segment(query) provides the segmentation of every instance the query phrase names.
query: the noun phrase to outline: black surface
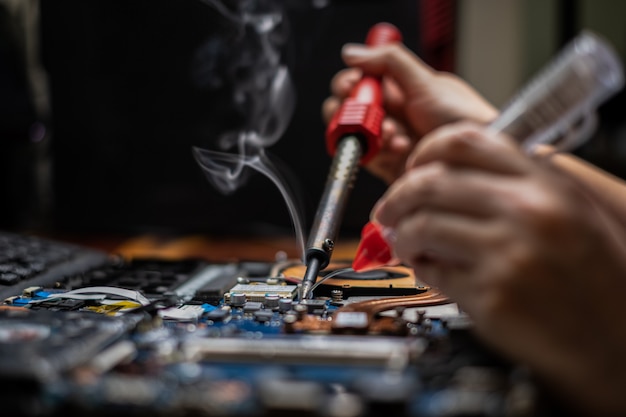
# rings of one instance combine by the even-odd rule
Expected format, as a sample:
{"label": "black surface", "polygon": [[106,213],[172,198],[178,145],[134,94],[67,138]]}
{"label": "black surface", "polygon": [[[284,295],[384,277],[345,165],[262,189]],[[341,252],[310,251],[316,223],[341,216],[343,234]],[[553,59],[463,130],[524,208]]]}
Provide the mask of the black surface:
{"label": "black surface", "polygon": [[[54,114],[53,135],[56,208],[53,219],[56,228],[80,232],[109,231],[169,231],[253,234],[264,233],[291,233],[291,224],[285,203],[270,181],[258,175],[253,176],[245,187],[225,197],[209,185],[192,157],[191,146],[205,144],[221,132],[242,122],[243,115],[232,105],[228,89],[218,90],[199,87],[193,80],[193,57],[199,47],[211,39],[222,39],[231,29],[215,12],[198,1],[62,0],[42,3],[43,42],[44,62],[50,74]],[[269,151],[286,165],[291,181],[298,184],[305,203],[306,219],[309,228],[326,179],[330,158],[325,151],[321,104],[328,95],[330,78],[344,66],[340,58],[340,48],[347,41],[363,41],[368,29],[378,21],[391,21],[401,29],[409,46],[415,47],[417,40],[417,2],[397,1],[338,1],[318,10],[308,2],[286,2],[288,17],[284,30],[290,34],[282,57],[291,69],[296,86],[297,102],[293,118],[286,133]],[[363,173],[358,178],[343,225],[344,233],[357,233],[367,220],[370,209],[384,187],[378,181]],[[242,52],[235,46],[227,51],[234,54]]]}

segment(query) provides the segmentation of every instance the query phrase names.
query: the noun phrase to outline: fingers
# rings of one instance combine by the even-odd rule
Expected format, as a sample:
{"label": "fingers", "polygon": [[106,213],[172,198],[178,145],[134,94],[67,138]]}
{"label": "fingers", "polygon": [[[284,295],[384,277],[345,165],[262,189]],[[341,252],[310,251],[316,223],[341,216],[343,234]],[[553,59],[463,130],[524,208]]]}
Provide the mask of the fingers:
{"label": "fingers", "polygon": [[331,96],[324,101],[322,107],[322,112],[323,120],[327,123],[331,120],[332,116],[337,110],[341,104],[342,100],[346,98],[356,85],[362,75],[362,70],[355,68],[348,68],[340,71],[335,75],[331,81]]}
{"label": "fingers", "polygon": [[[406,158],[414,145],[414,140],[409,135],[403,125],[392,116],[389,115],[384,118],[381,128],[381,148],[377,155],[367,163],[367,168],[369,172],[378,177],[388,184],[392,183],[396,179],[404,172]],[[341,101],[336,97],[330,97],[325,100],[322,106],[322,115],[327,125],[341,104]]]}
{"label": "fingers", "polygon": [[451,212],[475,218],[487,218],[493,216],[501,208],[496,198],[488,197],[494,193],[501,194],[500,183],[492,180],[489,176],[481,172],[462,169],[452,168],[440,163],[432,163],[419,169],[415,169],[406,173],[396,181],[392,185],[376,205],[373,211],[373,219],[386,226],[395,227],[405,218],[421,210],[433,210]]}
{"label": "fingers", "polygon": [[411,91],[420,86],[429,82],[434,73],[433,69],[426,64],[404,45],[400,43],[395,43],[376,47],[369,47],[357,44],[346,44],[342,49],[342,57],[347,66],[357,67],[367,73],[375,75],[384,75],[389,76],[395,80],[403,91]]}
{"label": "fingers", "polygon": [[[346,44],[342,49],[342,56],[346,64],[368,74],[383,76],[383,88],[385,92],[385,106],[388,112],[396,116],[405,115],[407,110],[406,96],[418,97],[429,96],[433,86],[438,84],[437,79],[438,72],[434,70],[404,45],[400,43],[395,43],[377,47],[369,47],[358,44]],[[435,91],[443,89],[439,87],[434,87]],[[425,108],[421,112],[428,112]]]}
{"label": "fingers", "polygon": [[369,172],[383,180],[388,185],[392,183],[404,173],[404,168],[406,159],[414,145],[414,141],[407,133],[402,124],[397,121],[392,117],[386,117],[383,121],[382,126],[381,139],[381,147],[377,155],[368,162],[366,167]]}
{"label": "fingers", "polygon": [[418,278],[431,285],[441,288],[446,288],[459,270],[466,270],[472,267],[475,261],[480,257],[481,243],[490,240],[492,233],[490,226],[487,222],[478,222],[456,214],[426,210],[409,217],[402,221],[395,229],[395,255],[404,262],[414,268]]}
{"label": "fingers", "polygon": [[476,244],[487,231],[486,226],[487,222],[473,219],[453,213],[433,210],[423,210],[403,219],[394,229],[396,253],[400,258],[409,262],[413,262],[422,258],[429,258],[433,260],[444,260],[449,263],[464,264],[475,258],[478,249]]}
{"label": "fingers", "polygon": [[[324,120],[328,122],[334,113],[339,107],[341,101],[348,97],[362,76],[362,71],[357,68],[348,68],[340,71],[335,75],[331,81],[330,89],[332,96],[324,102],[322,107]],[[394,115],[400,115],[404,113],[404,108],[405,102],[403,93],[393,79],[383,78],[384,104],[387,113]]]}
{"label": "fingers", "polygon": [[341,101],[336,97],[332,96],[326,99],[325,99],[322,105],[322,117],[325,123],[328,124],[332,118],[332,117],[339,108]]}
{"label": "fingers", "polygon": [[355,68],[347,68],[340,71],[335,75],[331,81],[331,93],[335,96],[341,99],[346,98],[361,78],[362,74],[362,70]]}
{"label": "fingers", "polygon": [[444,126],[432,132],[423,138],[407,160],[406,168],[407,170],[436,161],[441,161],[449,164],[465,166],[501,174],[520,174],[527,171],[532,163],[515,144],[511,139],[504,135],[495,134],[490,132],[484,127],[467,122],[462,122]]}

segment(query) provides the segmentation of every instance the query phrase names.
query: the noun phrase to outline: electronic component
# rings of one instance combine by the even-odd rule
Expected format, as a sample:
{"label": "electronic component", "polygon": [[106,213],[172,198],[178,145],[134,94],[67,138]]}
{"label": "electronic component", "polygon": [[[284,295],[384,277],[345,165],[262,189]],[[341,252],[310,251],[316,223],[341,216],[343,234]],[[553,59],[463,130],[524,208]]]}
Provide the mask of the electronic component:
{"label": "electronic component", "polygon": [[182,285],[173,291],[177,295],[182,298],[187,299],[191,298],[193,302],[218,304],[228,289],[235,285],[239,276],[240,269],[238,265],[234,264],[224,264],[222,265],[205,265],[203,269],[197,273],[197,276],[192,280],[188,280]]}
{"label": "electronic component", "polygon": [[[345,260],[335,260],[330,263],[325,270],[321,272],[316,285],[316,295],[320,296],[331,297],[334,291],[341,291],[342,297],[375,296],[402,296],[415,295],[429,290],[428,286],[417,279],[412,269],[402,266],[388,266],[362,272],[356,272],[350,268],[351,261]],[[273,274],[295,282],[301,281],[306,267],[299,261],[293,260],[276,264],[272,272]]]}
{"label": "electronic component", "polygon": [[234,296],[234,301],[238,306],[242,300],[243,295],[247,301],[253,301],[262,303],[266,300],[266,296],[271,295],[277,296],[281,298],[293,299],[296,295],[297,289],[297,285],[288,285],[256,283],[249,284],[238,284],[231,288],[230,291],[224,294],[224,301],[227,303],[232,303],[231,300]]}
{"label": "electronic component", "polygon": [[325,300],[321,299],[306,299],[300,301],[300,305],[306,306],[307,312],[313,314],[315,313],[320,314],[326,310],[327,305]]}
{"label": "electronic component", "polygon": [[253,363],[269,359],[273,363],[306,364],[321,365],[357,365],[362,366],[379,365],[384,367],[393,366],[394,362],[405,364],[411,363],[423,353],[426,347],[425,339],[411,339],[370,337],[366,344],[361,337],[337,336],[309,336],[296,337],[281,337],[263,338],[256,340],[252,343],[244,338],[228,338],[212,339],[196,338],[188,340],[181,348],[188,360],[196,360],[204,358],[212,362],[217,361],[230,361],[238,363],[244,362]]}
{"label": "electronic component", "polygon": [[122,337],[130,323],[93,313],[33,311],[24,310],[0,310],[0,378],[8,379],[12,377],[31,378],[43,381],[53,379],[62,373],[84,362],[114,340]]}
{"label": "electronic component", "polygon": [[[489,386],[487,392],[472,388],[472,380],[460,368],[475,363],[485,373],[507,380],[517,371],[514,366],[505,362],[484,362],[491,355],[477,357],[465,344],[460,352],[457,342],[466,339],[472,324],[454,317],[443,319],[418,313],[413,320],[397,312],[447,302],[446,298],[430,289],[409,297],[377,298],[352,300],[350,296],[342,297],[343,306],[337,308],[325,297],[293,301],[297,287],[275,278],[251,277],[248,284],[236,284],[229,290],[230,305],[224,295],[217,305],[195,303],[190,292],[173,305],[155,306],[158,319],[145,323],[145,311],[152,303],[137,309],[143,313],[112,318],[92,313],[84,306],[75,311],[58,311],[53,317],[64,316],[51,327],[34,320],[19,331],[3,332],[0,319],[0,351],[4,358],[14,357],[20,349],[27,353],[16,362],[0,361],[0,376],[14,383],[17,368],[24,375],[35,375],[38,389],[19,385],[20,390],[28,393],[27,404],[46,398],[48,414],[55,417],[68,408],[84,414],[96,412],[105,417],[122,412],[126,415],[158,414],[166,417],[191,414],[214,415],[202,407],[221,406],[220,415],[230,417],[305,412],[312,416],[345,415],[337,409],[352,407],[364,416],[376,416],[381,407],[403,417],[445,415],[447,401],[461,401],[454,412],[475,411],[475,402],[465,398],[469,391],[476,399],[489,399],[489,410],[495,416],[506,416],[506,401],[513,387],[505,384]],[[124,297],[110,303],[146,301],[134,290],[116,289],[96,288],[102,295]],[[30,309],[50,303],[67,301],[100,304],[100,299],[78,300],[58,297],[45,301],[39,301],[26,308],[10,307],[31,317],[39,312]],[[71,324],[84,315],[86,321],[95,323],[89,331],[77,332]],[[51,359],[65,358],[43,375],[34,371]],[[36,349],[24,349],[14,342],[20,339],[41,341]],[[75,296],[94,296],[93,287],[68,291]],[[32,297],[45,297],[45,290],[34,288],[24,293]],[[45,341],[56,331],[59,342],[56,349],[42,351],[56,345]],[[19,415],[36,416],[36,412],[20,409]],[[14,345],[7,352],[5,348],[9,338]],[[301,397],[313,392],[321,396],[313,398]],[[441,410],[440,414],[427,413],[431,410]],[[107,327],[110,318],[116,326]],[[27,359],[38,359],[26,366]],[[90,331],[100,332],[95,339]],[[483,349],[478,343],[471,349]]]}
{"label": "electronic component", "polygon": [[[507,417],[512,397],[525,393],[532,380],[519,377],[519,369],[473,341],[470,321],[440,292],[416,282],[410,270],[401,266],[360,273],[345,270],[346,262],[332,262],[329,273],[341,272],[328,279],[322,275],[319,297],[297,300],[298,280],[289,271],[302,265],[292,261],[255,267],[252,276],[237,264],[213,264],[199,260],[125,260],[111,257],[105,265],[56,279],[60,286],[30,285],[0,306],[0,382],[7,387],[0,394],[4,411],[18,415],[59,417],[71,409],[73,414],[178,416],[187,415],[237,417],[242,416],[305,413],[313,417],[375,416],[384,410],[400,417],[432,416],[484,412],[497,417]],[[516,381],[479,386],[481,375],[496,381]],[[516,417],[536,415],[536,409],[531,413],[517,412]],[[412,284],[411,294],[392,297],[401,293]],[[525,403],[534,404],[531,396]]]}
{"label": "electronic component", "polygon": [[243,308],[243,312],[246,313],[253,313],[263,308],[263,304],[261,302],[249,301],[244,304]]}

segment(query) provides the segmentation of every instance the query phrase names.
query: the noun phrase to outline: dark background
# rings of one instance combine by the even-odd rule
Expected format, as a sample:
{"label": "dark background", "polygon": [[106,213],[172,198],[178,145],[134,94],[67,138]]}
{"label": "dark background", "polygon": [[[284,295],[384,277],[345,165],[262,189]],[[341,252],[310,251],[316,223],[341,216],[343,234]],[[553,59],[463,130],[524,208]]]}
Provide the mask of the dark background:
{"label": "dark background", "polygon": [[[214,10],[194,0],[58,0],[53,2],[42,2],[42,42],[43,62],[49,75],[53,110],[51,148],[54,163],[53,176],[54,204],[49,225],[58,230],[73,232],[199,232],[239,234],[291,233],[291,220],[281,196],[268,179],[255,174],[245,186],[233,194],[224,197],[207,182],[192,156],[192,146],[203,145],[214,136],[240,122],[227,91],[203,90],[193,83],[193,55],[202,43],[232,30]],[[370,26],[380,21],[391,21],[401,29],[409,46],[417,47],[417,3],[408,1],[336,1],[324,8],[314,8],[307,2],[284,2],[289,36],[282,54],[296,84],[297,105],[287,132],[269,151],[291,171],[286,176],[299,185],[309,227],[325,182],[330,159],[325,150],[321,104],[328,95],[331,77],[344,66],[340,58],[340,48],[346,41],[362,42]],[[363,171],[358,179],[343,226],[347,233],[358,231],[367,219],[370,208],[382,190],[382,185]]]}
{"label": "dark background", "polygon": [[[33,143],[33,128],[38,121],[30,99],[17,40],[11,37],[10,21],[0,12],[0,192],[4,196],[0,210],[0,227],[5,229],[38,228],[71,233],[199,233],[251,235],[292,233],[290,218],[283,199],[270,180],[254,174],[246,185],[232,195],[222,195],[207,182],[192,155],[192,146],[202,146],[218,134],[242,122],[241,115],[234,110],[228,90],[202,90],[193,80],[193,56],[202,44],[213,38],[220,38],[232,30],[216,12],[197,0],[58,0],[41,3],[41,58],[50,82],[52,115],[45,123],[49,134],[45,144]],[[268,151],[281,162],[292,185],[300,191],[307,224],[310,228],[331,160],[325,149],[321,104],[328,95],[331,76],[344,67],[339,52],[345,42],[362,42],[370,26],[381,21],[393,22],[403,33],[405,43],[436,68],[452,70],[453,39],[439,51],[423,44],[424,23],[419,19],[423,0],[360,1],[336,0],[319,9],[311,1],[282,1],[286,15],[284,31],[289,37],[282,50],[284,63],[289,67],[296,86],[297,103],[289,127],[279,142]],[[367,220],[371,207],[384,189],[383,184],[362,170],[351,195],[342,225],[342,235],[356,235]],[[624,165],[615,153],[603,153],[614,131],[622,126],[623,93],[602,109],[603,129],[598,133],[604,139],[578,153],[621,176]],[[50,208],[45,211],[33,185],[36,170],[32,166],[43,151],[53,164],[49,179],[52,198]],[[563,44],[578,32],[574,2],[562,2],[559,26]],[[231,53],[241,52],[234,46]]]}

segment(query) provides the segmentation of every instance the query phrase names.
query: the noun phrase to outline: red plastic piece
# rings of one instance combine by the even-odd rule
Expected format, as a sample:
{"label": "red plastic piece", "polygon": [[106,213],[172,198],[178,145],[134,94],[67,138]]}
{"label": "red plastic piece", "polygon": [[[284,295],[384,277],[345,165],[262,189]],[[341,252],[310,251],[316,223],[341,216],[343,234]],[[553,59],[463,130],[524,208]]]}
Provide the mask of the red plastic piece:
{"label": "red plastic piece", "polygon": [[[385,112],[383,108],[382,90],[380,77],[365,74],[352,91],[349,97],[343,102],[341,107],[334,115],[326,130],[326,139],[327,151],[333,157],[339,142],[344,136],[355,135],[362,137],[366,143],[364,153],[359,161],[363,166],[378,153],[381,147],[381,127]],[[372,27],[368,33],[365,43],[370,46],[375,46],[402,41],[402,36],[400,32],[394,25],[382,22]]]}
{"label": "red plastic piece", "polygon": [[363,272],[379,268],[383,266],[395,264],[399,261],[394,257],[390,245],[384,236],[382,227],[376,223],[368,222],[362,230],[360,242],[351,267],[357,272]]}

